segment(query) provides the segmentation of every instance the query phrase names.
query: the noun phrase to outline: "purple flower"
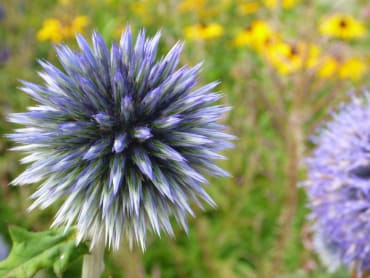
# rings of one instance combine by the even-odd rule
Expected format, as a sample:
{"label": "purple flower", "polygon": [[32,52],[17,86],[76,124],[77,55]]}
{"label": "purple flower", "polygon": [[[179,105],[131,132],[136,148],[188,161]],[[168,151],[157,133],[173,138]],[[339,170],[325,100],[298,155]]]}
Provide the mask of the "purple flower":
{"label": "purple flower", "polygon": [[322,233],[320,230],[316,230],[313,236],[313,245],[314,249],[318,254],[323,265],[327,268],[329,272],[333,272],[335,271],[340,267],[341,263],[340,254],[338,246],[335,242],[331,242],[331,239],[324,235]]}
{"label": "purple flower", "polygon": [[217,152],[231,146],[232,136],[224,133],[225,126],[216,123],[229,108],[213,104],[223,96],[213,91],[218,83],[214,82],[201,87],[196,87],[200,65],[178,67],[182,46],[179,42],[163,57],[157,59],[157,50],[160,34],[148,39],[143,30],[139,33],[134,44],[130,28],[126,29],[118,45],[113,43],[109,51],[100,34],[92,34],[92,48],[82,36],[76,36],[80,51],[75,52],[63,45],[56,47],[57,55],[62,66],[61,70],[46,61],[39,62],[45,71],[39,74],[45,82],[42,86],[24,81],[21,89],[32,97],[40,105],[29,108],[29,112],[9,115],[10,121],[27,126],[16,130],[8,137],[23,145],[13,149],[24,151],[27,155],[21,163],[33,163],[13,182],[14,186],[42,182],[39,188],[31,197],[35,200],[30,209],[37,207],[45,208],[57,201],[63,201],[53,225],[77,225],[80,239],[92,238],[92,246],[103,234],[107,246],[118,249],[122,238],[127,238],[130,244],[135,240],[144,248],[147,229],[159,234],[161,230],[173,235],[170,220],[172,216],[187,230],[186,216],[194,214],[189,203],[194,201],[201,207],[200,199],[214,206],[214,202],[201,186],[208,181],[203,175],[227,176],[227,172],[215,165],[214,160],[225,158]]}
{"label": "purple flower", "polygon": [[5,10],[1,4],[0,5],[0,21],[4,19],[5,15]]}
{"label": "purple flower", "polygon": [[9,253],[9,246],[8,244],[4,239],[2,235],[0,235],[0,261],[3,260],[8,257]]}
{"label": "purple flower", "polygon": [[314,221],[314,230],[331,246],[335,246],[335,257],[339,258],[342,264],[347,265],[356,263],[359,270],[370,269],[370,102],[370,95],[366,92],[364,97],[352,97],[351,103],[342,105],[337,113],[333,113],[333,119],[324,125],[313,139],[316,148],[311,156],[307,159],[308,173],[308,180],[303,184],[308,192],[309,206],[312,210],[311,217]]}
{"label": "purple flower", "polygon": [[9,48],[5,46],[6,47],[1,47],[0,45],[0,65],[6,64],[6,63],[10,57],[10,50]]}

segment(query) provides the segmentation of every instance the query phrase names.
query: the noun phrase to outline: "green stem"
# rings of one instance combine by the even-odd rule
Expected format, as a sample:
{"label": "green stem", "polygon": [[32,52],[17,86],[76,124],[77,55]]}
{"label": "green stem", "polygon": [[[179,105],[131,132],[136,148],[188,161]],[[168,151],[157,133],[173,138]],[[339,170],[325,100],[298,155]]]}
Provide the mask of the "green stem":
{"label": "green stem", "polygon": [[103,238],[102,238],[91,248],[90,253],[89,255],[85,255],[83,259],[82,276],[82,278],[100,278],[102,273],[104,269],[104,259],[105,243]]}

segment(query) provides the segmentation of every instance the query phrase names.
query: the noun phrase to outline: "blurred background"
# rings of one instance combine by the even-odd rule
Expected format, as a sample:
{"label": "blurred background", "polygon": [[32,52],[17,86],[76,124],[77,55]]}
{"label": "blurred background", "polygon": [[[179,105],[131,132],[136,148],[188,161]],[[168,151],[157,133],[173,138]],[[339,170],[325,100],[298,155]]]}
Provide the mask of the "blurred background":
{"label": "blurred background", "polygon": [[[232,178],[211,179],[211,186],[206,189],[218,204],[217,210],[206,206],[205,211],[197,210],[195,219],[189,219],[190,230],[188,236],[175,224],[176,238],[150,236],[145,254],[137,248],[131,251],[123,245],[120,252],[107,254],[104,277],[252,277],[349,277],[349,273],[343,269],[328,274],[315,253],[304,191],[296,185],[305,179],[304,158],[312,148],[309,139],[319,125],[340,102],[346,101],[349,91],[360,94],[370,83],[370,35],[370,5],[368,0],[186,0],[79,0],[0,0],[0,259],[5,257],[11,245],[6,227],[15,224],[37,232],[48,229],[58,205],[43,211],[25,212],[31,201],[27,198],[38,185],[21,188],[9,187],[9,182],[23,170],[18,161],[21,154],[7,151],[13,144],[3,136],[15,127],[5,121],[7,113],[22,111],[33,101],[18,89],[20,79],[40,83],[38,59],[47,59],[58,65],[53,44],[64,43],[76,48],[74,37],[77,32],[89,36],[92,30],[98,30],[108,42],[118,40],[126,25],[130,23],[135,33],[144,27],[151,36],[161,29],[162,37],[160,53],[165,54],[177,40],[186,41],[181,63],[192,65],[205,60],[200,85],[215,80],[221,80],[219,90],[226,94],[222,102],[234,108],[223,120],[230,128],[230,132],[238,137],[235,148],[224,153],[229,159],[219,164],[232,174]],[[77,261],[64,276],[79,277],[81,262]],[[54,277],[51,272],[41,271],[37,277]]]}

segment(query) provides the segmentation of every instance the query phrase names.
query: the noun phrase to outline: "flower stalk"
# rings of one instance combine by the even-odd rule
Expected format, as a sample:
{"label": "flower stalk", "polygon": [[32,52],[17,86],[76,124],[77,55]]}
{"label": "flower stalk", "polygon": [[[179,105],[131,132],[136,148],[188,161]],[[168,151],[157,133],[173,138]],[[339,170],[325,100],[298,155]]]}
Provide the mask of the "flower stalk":
{"label": "flower stalk", "polygon": [[82,278],[100,278],[102,273],[103,273],[105,265],[104,266],[104,261],[105,241],[102,239],[98,240],[93,247],[90,250],[90,254],[84,256],[83,260],[82,273]]}

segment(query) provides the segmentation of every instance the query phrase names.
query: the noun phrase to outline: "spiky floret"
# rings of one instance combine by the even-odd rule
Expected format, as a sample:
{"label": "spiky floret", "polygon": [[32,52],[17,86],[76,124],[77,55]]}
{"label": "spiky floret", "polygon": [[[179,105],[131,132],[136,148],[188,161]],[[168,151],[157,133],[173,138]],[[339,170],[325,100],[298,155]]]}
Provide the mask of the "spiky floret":
{"label": "spiky floret", "polygon": [[29,112],[9,114],[9,121],[27,126],[16,130],[9,137],[23,146],[13,148],[29,154],[21,162],[32,163],[24,172],[13,181],[14,186],[42,182],[39,188],[32,196],[34,200],[31,209],[38,207],[45,208],[59,200],[64,200],[52,225],[77,225],[80,239],[92,238],[92,244],[104,234],[107,246],[118,249],[123,236],[132,244],[135,240],[144,248],[147,228],[158,234],[163,230],[170,234],[174,234],[169,220],[172,215],[187,230],[186,216],[193,213],[188,202],[194,201],[201,207],[201,199],[212,205],[213,201],[201,185],[208,182],[204,175],[227,176],[227,172],[218,167],[213,161],[225,158],[217,152],[231,146],[230,141],[234,137],[224,132],[225,126],[216,123],[229,108],[213,104],[223,96],[213,90],[219,84],[215,82],[196,88],[200,64],[193,67],[178,67],[182,44],[177,42],[165,57],[157,58],[157,50],[160,37],[159,32],[152,38],[146,38],[145,31],[140,31],[134,43],[131,31],[128,27],[117,44],[113,43],[109,51],[100,34],[94,32],[91,47],[82,35],[76,36],[80,51],[72,51],[69,47],[62,45],[55,47],[62,70],[46,61],[39,62],[44,70],[39,74],[46,83],[39,85],[23,81],[22,90],[31,96],[40,105],[29,108]]}
{"label": "spiky floret", "polygon": [[358,270],[369,269],[370,265],[370,134],[370,95],[366,92],[364,97],[358,97],[351,95],[352,101],[348,104],[342,105],[337,113],[333,113],[333,119],[320,129],[317,136],[313,137],[316,148],[311,156],[307,159],[308,173],[308,180],[303,184],[306,188],[309,200],[309,205],[312,211],[311,216],[315,223],[312,229],[334,247],[336,255],[343,265],[357,265]]}
{"label": "spiky floret", "polygon": [[322,234],[321,230],[316,230],[314,234],[313,235],[313,241],[312,239],[313,247],[314,251],[317,253],[322,263],[327,269],[330,273],[335,271],[340,267],[341,263],[340,252],[338,246],[335,242],[331,242],[331,239]]}

